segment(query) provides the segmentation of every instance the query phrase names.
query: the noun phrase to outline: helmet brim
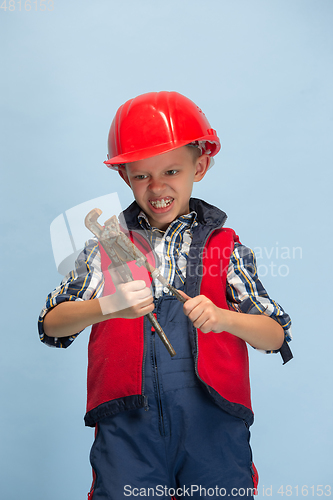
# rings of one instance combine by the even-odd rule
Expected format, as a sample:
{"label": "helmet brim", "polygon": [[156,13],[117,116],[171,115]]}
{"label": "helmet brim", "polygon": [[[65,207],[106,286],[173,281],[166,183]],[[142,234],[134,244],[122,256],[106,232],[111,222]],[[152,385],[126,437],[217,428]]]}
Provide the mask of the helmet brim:
{"label": "helmet brim", "polygon": [[[170,143],[160,144],[152,147],[134,151],[119,155],[109,159],[104,162],[109,168],[116,168],[119,164],[123,164],[145,159],[165,153],[187,145],[194,141],[190,140],[185,140],[183,141],[177,141],[177,143]],[[216,155],[220,151],[221,147],[220,142],[218,138],[211,135],[207,135],[194,140],[197,141],[208,142],[212,144],[212,150],[208,153],[211,157]]]}

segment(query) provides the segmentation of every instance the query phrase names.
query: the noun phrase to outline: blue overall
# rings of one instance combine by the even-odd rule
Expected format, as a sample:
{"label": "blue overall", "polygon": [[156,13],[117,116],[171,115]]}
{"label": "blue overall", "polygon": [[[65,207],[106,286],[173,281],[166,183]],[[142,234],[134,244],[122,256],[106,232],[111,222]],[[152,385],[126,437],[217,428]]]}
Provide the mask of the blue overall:
{"label": "blue overall", "polygon": [[188,337],[187,319],[182,310],[182,305],[174,296],[165,296],[155,300],[155,312],[158,320],[176,351],[176,355],[172,359],[145,317],[145,336],[144,385],[143,392],[147,400],[147,407],[123,412],[103,419],[98,423],[96,438],[91,451],[90,460],[96,476],[92,500],[117,500],[142,496],[166,499],[201,498],[220,499],[223,495],[236,499],[253,498],[252,457],[249,442],[250,433],[247,424],[241,419],[230,415],[217,406],[203,388],[195,373],[194,362]]}

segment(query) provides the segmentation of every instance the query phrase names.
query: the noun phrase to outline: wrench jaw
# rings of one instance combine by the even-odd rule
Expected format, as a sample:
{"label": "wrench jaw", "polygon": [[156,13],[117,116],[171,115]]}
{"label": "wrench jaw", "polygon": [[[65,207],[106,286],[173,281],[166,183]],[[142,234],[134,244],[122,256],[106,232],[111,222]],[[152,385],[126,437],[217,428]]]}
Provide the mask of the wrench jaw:
{"label": "wrench jaw", "polygon": [[97,220],[102,213],[102,210],[95,208],[89,212],[85,218],[85,226],[99,239],[101,239],[104,230],[102,226],[97,222]]}
{"label": "wrench jaw", "polygon": [[111,245],[120,232],[118,221],[116,216],[112,217],[106,221],[105,226],[101,226],[97,220],[102,213],[102,210],[95,208],[88,213],[85,219],[85,225],[101,242],[110,241],[111,239]]}
{"label": "wrench jaw", "polygon": [[114,215],[106,221],[104,225],[104,229],[103,238],[108,239],[113,239],[117,237],[120,233],[120,227],[116,216]]}

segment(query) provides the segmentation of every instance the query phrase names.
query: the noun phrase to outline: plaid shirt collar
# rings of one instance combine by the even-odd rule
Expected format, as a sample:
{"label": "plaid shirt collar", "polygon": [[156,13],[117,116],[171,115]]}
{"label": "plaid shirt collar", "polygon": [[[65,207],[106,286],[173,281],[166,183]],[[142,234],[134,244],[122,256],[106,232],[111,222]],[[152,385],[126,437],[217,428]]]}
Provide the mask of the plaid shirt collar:
{"label": "plaid shirt collar", "polygon": [[169,230],[181,222],[183,230],[191,229],[198,224],[197,219],[197,213],[193,210],[188,214],[182,215],[173,221],[165,231],[159,229],[151,226],[145,213],[141,210],[138,216],[138,220],[140,224],[143,228],[151,231],[160,233],[162,238],[163,234],[169,232]]}

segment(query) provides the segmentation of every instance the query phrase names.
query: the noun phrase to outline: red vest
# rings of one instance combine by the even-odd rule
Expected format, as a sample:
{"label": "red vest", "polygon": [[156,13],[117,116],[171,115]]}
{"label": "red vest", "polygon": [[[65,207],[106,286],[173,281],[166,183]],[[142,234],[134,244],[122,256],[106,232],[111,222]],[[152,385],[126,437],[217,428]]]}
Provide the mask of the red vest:
{"label": "red vest", "polygon": [[[142,399],[142,385],[144,340],[143,325],[145,320],[141,317],[136,319],[113,319],[94,325],[90,337],[88,353],[88,396],[86,421],[87,425],[93,425],[96,418],[91,416],[99,408],[105,408],[104,416],[124,409],[124,401],[132,401],[136,395],[140,400],[139,406],[143,406]],[[227,332],[206,334],[194,329],[197,348],[195,358],[196,373],[216,402],[227,411],[244,418],[244,414],[251,425],[253,418],[250,393],[248,352],[246,342]],[[230,257],[233,250],[235,241],[240,241],[233,230],[225,228],[213,231],[202,251],[202,277],[200,293],[208,297],[220,308],[228,309],[226,298],[226,280]],[[114,287],[107,269],[110,262],[104,250],[101,248],[102,269],[105,273],[104,295],[113,293]],[[144,279],[150,287],[150,278],[146,270],[129,263],[134,279]],[[113,401],[117,403],[111,410],[108,403]]]}

